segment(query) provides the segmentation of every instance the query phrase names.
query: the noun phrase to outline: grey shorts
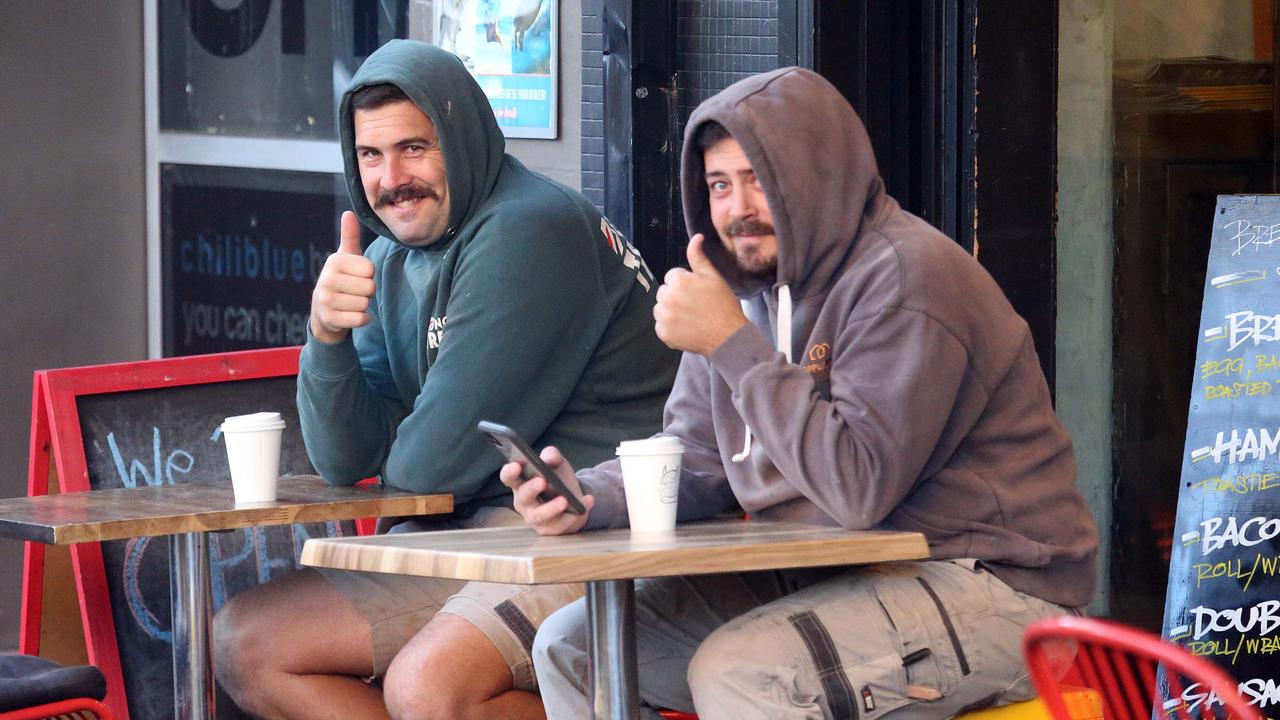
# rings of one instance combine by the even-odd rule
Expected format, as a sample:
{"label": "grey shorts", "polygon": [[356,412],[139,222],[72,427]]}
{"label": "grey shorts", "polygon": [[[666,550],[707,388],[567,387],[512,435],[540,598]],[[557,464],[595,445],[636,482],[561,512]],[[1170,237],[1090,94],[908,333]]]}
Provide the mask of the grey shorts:
{"label": "grey shorts", "polygon": [[[464,618],[482,632],[500,652],[511,670],[515,690],[537,691],[537,683],[530,654],[536,630],[549,614],[584,595],[582,585],[513,585],[426,578],[399,575],[320,569],[321,574],[367,619],[371,629],[374,676],[382,676],[404,645],[438,613],[450,613]],[[456,529],[518,525],[524,523],[518,514],[506,508],[483,508],[474,517],[461,521],[416,520],[396,528],[393,532]]]}
{"label": "grey shorts", "polygon": [[[1026,700],[1034,695],[1021,654],[1023,628],[1038,618],[1065,613],[1065,609],[1012,589],[975,560],[881,563],[853,568],[660,578],[637,581],[635,595],[636,640],[640,698],[645,705],[697,713],[705,720],[757,718],[813,718],[873,720],[937,720],[988,706]],[[541,630],[534,648],[543,701],[550,720],[585,718],[591,709],[586,682],[586,612],[580,601],[552,615]]]}

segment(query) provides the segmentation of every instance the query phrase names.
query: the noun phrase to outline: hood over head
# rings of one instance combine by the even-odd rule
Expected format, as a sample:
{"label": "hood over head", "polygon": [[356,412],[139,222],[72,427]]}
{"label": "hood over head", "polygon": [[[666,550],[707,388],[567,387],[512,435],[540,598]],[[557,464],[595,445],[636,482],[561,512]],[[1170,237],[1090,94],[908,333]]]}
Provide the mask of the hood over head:
{"label": "hood over head", "polygon": [[722,124],[742,148],[763,189],[773,218],[778,251],[776,286],[789,285],[797,300],[826,290],[851,250],[868,203],[883,194],[872,147],[863,123],[837,89],[817,73],[792,66],[740,80],[696,107],[687,125],[682,153],[682,201],[688,233],[704,233],[706,254],[740,297],[748,297],[765,289],[762,283],[745,278],[712,224],[702,154],[693,143],[700,127],[711,120]]}
{"label": "hood over head", "polygon": [[396,39],[384,45],[367,58],[356,73],[342,98],[339,109],[339,128],[348,191],[354,208],[362,223],[382,236],[400,242],[378,217],[366,199],[354,150],[355,141],[351,97],[354,92],[368,85],[391,84],[399,88],[432,120],[443,150],[451,207],[444,243],[471,218],[495,186],[505,153],[505,141],[484,91],[456,56],[428,43]]}

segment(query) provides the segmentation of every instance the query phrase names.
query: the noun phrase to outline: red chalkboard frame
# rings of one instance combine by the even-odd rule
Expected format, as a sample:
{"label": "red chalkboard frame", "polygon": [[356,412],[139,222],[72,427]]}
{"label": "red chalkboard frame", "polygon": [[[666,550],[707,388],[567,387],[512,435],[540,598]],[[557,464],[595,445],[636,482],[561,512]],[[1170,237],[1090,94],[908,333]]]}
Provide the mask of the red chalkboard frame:
{"label": "red chalkboard frame", "polygon": [[[51,459],[57,469],[62,493],[91,490],[77,400],[87,395],[261,379],[297,375],[301,347],[288,347],[38,371],[34,375],[28,489],[28,495],[47,495]],[[108,690],[105,702],[121,720],[130,718],[100,543],[73,544],[71,554],[89,662],[98,667],[106,677]],[[27,541],[24,556],[25,565],[20,626],[20,652],[39,654],[44,565],[44,545]],[[357,520],[359,534],[372,532],[373,520]]]}

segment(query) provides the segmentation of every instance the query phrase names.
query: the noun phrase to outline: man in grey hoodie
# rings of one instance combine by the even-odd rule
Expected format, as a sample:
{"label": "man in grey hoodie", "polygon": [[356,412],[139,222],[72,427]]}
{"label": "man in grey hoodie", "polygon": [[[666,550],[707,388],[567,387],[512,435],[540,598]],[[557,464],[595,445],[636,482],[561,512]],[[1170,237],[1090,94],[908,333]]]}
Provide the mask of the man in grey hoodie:
{"label": "man in grey hoodie", "polygon": [[[1085,606],[1095,586],[1097,530],[1078,490],[1070,438],[1055,414],[1028,327],[982,267],[960,247],[885,195],[864,126],[835,88],[809,70],[788,68],[742,80],[699,106],[688,122],[683,151],[682,187],[690,269],[668,272],[654,312],[658,337],[684,354],[665,412],[663,434],[678,437],[685,447],[678,502],[680,521],[710,517],[738,505],[758,518],[922,532],[930,544],[932,560],[851,568],[656,579],[637,583],[636,606],[640,696],[647,705],[697,712],[703,718],[934,718],[1031,697],[1020,651],[1020,633],[1032,620]],[[626,525],[625,502],[617,460],[575,474],[557,449],[542,454],[561,476],[587,494],[587,516],[566,515],[562,498],[541,504],[542,478],[519,485],[515,463],[501,470],[526,521],[544,535]],[[537,635],[533,656],[549,718],[586,717],[584,607],[580,601],[550,616]]]}

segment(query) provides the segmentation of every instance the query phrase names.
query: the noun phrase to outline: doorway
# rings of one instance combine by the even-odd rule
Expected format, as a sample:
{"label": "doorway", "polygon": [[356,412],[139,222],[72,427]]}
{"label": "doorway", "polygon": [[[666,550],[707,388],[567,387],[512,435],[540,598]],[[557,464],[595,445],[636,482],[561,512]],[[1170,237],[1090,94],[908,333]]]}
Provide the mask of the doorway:
{"label": "doorway", "polygon": [[1161,628],[1189,407],[1191,402],[1199,321],[1214,208],[1218,194],[1276,192],[1274,3],[1270,0],[1130,0],[1114,4],[1114,42],[1112,72],[1114,267],[1112,295],[1113,438],[1112,453],[1115,482],[1111,561],[1111,615],[1157,632]]}

